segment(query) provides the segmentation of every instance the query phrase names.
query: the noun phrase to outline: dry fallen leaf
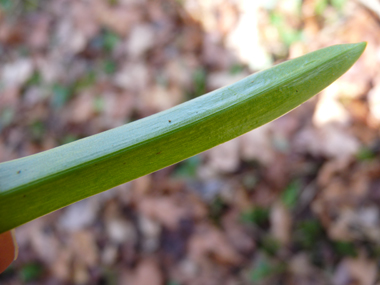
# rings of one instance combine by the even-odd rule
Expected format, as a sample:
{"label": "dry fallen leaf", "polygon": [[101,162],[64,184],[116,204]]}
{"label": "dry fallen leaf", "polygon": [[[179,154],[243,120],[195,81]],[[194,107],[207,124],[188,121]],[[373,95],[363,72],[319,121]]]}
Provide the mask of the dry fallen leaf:
{"label": "dry fallen leaf", "polygon": [[103,111],[104,115],[112,120],[116,120],[116,121],[120,120],[124,123],[125,119],[130,117],[133,110],[134,104],[134,99],[133,95],[127,92],[121,93],[123,94],[118,94],[114,92],[104,92],[101,97],[104,98]]}
{"label": "dry fallen leaf", "polygon": [[133,6],[128,6],[121,5],[117,7],[112,7],[104,1],[98,0],[93,2],[91,6],[90,4],[90,9],[99,23],[104,26],[114,31],[122,36],[124,36],[128,34],[132,25],[138,21],[142,14],[137,12]]}
{"label": "dry fallen leaf", "polygon": [[207,158],[208,156],[208,161],[207,166],[218,172],[227,173],[236,171],[240,163],[239,152],[239,139],[234,139],[222,144],[215,147],[206,152]]}
{"label": "dry fallen leaf", "polygon": [[72,275],[73,283],[76,284],[88,284],[90,280],[90,275],[86,266],[79,260],[74,260],[73,265]]}
{"label": "dry fallen leaf", "polygon": [[256,1],[244,0],[238,3],[238,8],[240,11],[240,15],[234,30],[227,36],[226,43],[227,47],[235,52],[238,58],[249,66],[253,70],[259,70],[267,68],[271,65],[271,59],[268,53],[264,48],[260,40],[258,25],[258,13],[260,4]]}
{"label": "dry fallen leaf", "polygon": [[66,282],[70,279],[71,273],[71,266],[73,255],[74,254],[73,249],[69,246],[62,246],[59,250],[57,254],[56,253],[55,258],[50,267],[50,269],[52,272],[53,276],[54,276],[59,279],[57,280],[66,281]]}
{"label": "dry fallen leaf", "polygon": [[368,101],[370,112],[373,118],[378,122],[380,122],[380,77],[377,81],[377,84],[372,88],[368,94]]}
{"label": "dry fallen leaf", "polygon": [[2,83],[6,89],[7,88],[18,87],[26,82],[32,74],[34,69],[34,64],[32,60],[28,58],[21,58],[13,62],[4,64],[2,67],[1,78]]}
{"label": "dry fallen leaf", "polygon": [[367,285],[371,285],[375,284],[376,276],[377,275],[376,262],[372,260],[367,259],[362,253],[358,258],[355,259],[351,258],[347,258],[342,261],[338,266],[334,274],[333,281],[333,285],[339,285],[352,284],[353,281],[354,284]]}
{"label": "dry fallen leaf", "polygon": [[207,84],[209,89],[212,90],[220,88],[234,83],[248,76],[248,74],[244,72],[236,74],[231,74],[230,72],[224,71],[220,71],[218,72],[214,72],[209,74],[207,78]]}
{"label": "dry fallen leaf", "polygon": [[241,147],[241,155],[244,160],[253,160],[253,159],[257,160],[264,165],[269,165],[273,162],[275,158],[275,154],[273,149],[271,145],[271,135],[272,123],[269,123],[245,134],[240,137]]}
{"label": "dry fallen leaf", "polygon": [[302,152],[310,153],[316,156],[324,156],[344,160],[353,157],[359,150],[360,144],[356,138],[347,132],[348,131],[340,126],[329,124],[328,125],[317,129],[313,128],[306,128],[297,133],[295,140],[295,144],[298,150]]}
{"label": "dry fallen leaf", "polygon": [[272,206],[270,214],[271,230],[273,237],[277,239],[281,244],[281,245],[286,246],[290,243],[291,239],[292,218],[288,208],[286,208],[284,204],[279,201]]}
{"label": "dry fallen leaf", "polygon": [[149,217],[157,221],[170,228],[175,228],[178,224],[180,220],[186,216],[186,212],[184,208],[176,203],[175,201],[169,197],[161,197],[155,198],[146,198],[141,200],[138,206],[140,212]]}
{"label": "dry fallen leaf", "polygon": [[35,21],[32,26],[34,28],[32,28],[30,33],[28,33],[28,44],[31,48],[38,49],[42,49],[48,44],[49,38],[49,31],[51,23],[51,18],[46,15],[40,15]]}
{"label": "dry fallen leaf", "polygon": [[123,284],[148,285],[160,285],[164,284],[164,279],[160,270],[158,262],[155,259],[151,258],[145,258],[138,264],[136,269],[134,273],[127,280],[123,280]]}
{"label": "dry fallen leaf", "polygon": [[246,231],[242,225],[239,220],[240,216],[240,211],[231,211],[224,216],[222,222],[224,231],[228,241],[232,246],[238,252],[245,255],[252,251],[256,248],[254,237],[250,233]]}
{"label": "dry fallen leaf", "polygon": [[154,112],[162,111],[175,106],[183,101],[183,93],[180,89],[175,87],[175,86],[168,88],[159,85],[155,85],[148,89],[146,93],[142,94],[139,98],[140,99],[140,103],[146,110],[150,110]]}
{"label": "dry fallen leaf", "polygon": [[187,196],[185,200],[184,197],[169,197],[147,197],[143,198],[139,201],[138,208],[140,212],[150,218],[155,220],[165,226],[169,228],[176,228],[179,223],[182,219],[189,218],[199,218],[205,216],[205,210],[202,204],[199,203],[199,201],[195,200],[190,196]]}
{"label": "dry fallen leaf", "polygon": [[137,25],[133,27],[126,42],[126,50],[128,54],[133,58],[141,57],[143,55],[150,49],[154,47],[155,43],[155,36],[156,34],[153,26],[146,24],[140,24],[142,25]]}
{"label": "dry fallen leaf", "polygon": [[70,243],[71,243],[71,247],[74,251],[74,255],[76,260],[78,260],[82,264],[88,267],[93,267],[98,264],[99,256],[98,247],[93,233],[87,230],[80,230],[72,233]]}
{"label": "dry fallen leaf", "polygon": [[126,243],[135,244],[137,240],[137,234],[133,224],[123,219],[119,218],[109,218],[106,223],[106,229],[111,242],[115,244],[119,244]]}
{"label": "dry fallen leaf", "polygon": [[156,251],[159,247],[160,243],[160,237],[162,229],[161,225],[157,222],[154,220],[147,217],[142,214],[140,214],[138,220],[138,227],[144,239],[143,238],[142,245],[142,251],[148,253]]}
{"label": "dry fallen leaf", "polygon": [[43,230],[41,223],[39,226],[35,222],[34,226],[29,233],[29,237],[31,245],[34,250],[38,256],[48,264],[55,262],[57,254],[59,256],[60,247],[62,246],[58,238],[54,233],[50,233]]}
{"label": "dry fallen leaf", "polygon": [[332,239],[341,240],[351,241],[358,240],[369,240],[378,243],[380,239],[379,218],[379,212],[377,208],[371,207],[366,207],[368,208],[355,210],[346,208],[341,210],[336,220],[329,225],[328,230],[329,234]]}
{"label": "dry fallen leaf", "polygon": [[211,226],[204,225],[204,226],[199,227],[191,237],[189,241],[189,254],[192,259],[198,263],[202,263],[206,259],[210,257],[214,258],[218,262],[225,264],[237,264],[241,261],[241,257],[229,243],[226,239],[222,232]]}
{"label": "dry fallen leaf", "polygon": [[99,209],[99,204],[97,199],[86,199],[81,201],[80,201],[69,206],[65,209],[63,213],[60,217],[58,221],[58,226],[63,229],[69,231],[75,231],[83,228],[83,227],[91,225],[95,221],[97,213]]}
{"label": "dry fallen leaf", "polygon": [[114,77],[114,81],[115,85],[126,90],[133,91],[139,91],[144,90],[148,84],[150,75],[148,74],[150,73],[146,65],[140,62],[136,63],[127,63],[116,73]]}
{"label": "dry fallen leaf", "polygon": [[318,127],[322,127],[328,124],[333,123],[343,125],[348,125],[350,117],[349,114],[338,100],[339,98],[339,93],[340,89],[338,83],[333,83],[324,90],[321,94],[317,103],[316,109],[313,116],[313,120],[314,124]]}
{"label": "dry fallen leaf", "polygon": [[95,111],[94,106],[94,101],[93,92],[89,91],[87,91],[77,96],[70,102],[71,108],[65,110],[68,110],[67,119],[69,122],[78,123],[82,123],[90,120],[90,118],[94,115]]}

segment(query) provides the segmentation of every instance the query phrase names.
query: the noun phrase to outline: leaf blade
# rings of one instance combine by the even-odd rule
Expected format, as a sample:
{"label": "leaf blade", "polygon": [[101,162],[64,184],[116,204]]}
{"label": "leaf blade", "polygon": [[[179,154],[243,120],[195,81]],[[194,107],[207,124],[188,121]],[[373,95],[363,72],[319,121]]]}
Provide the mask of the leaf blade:
{"label": "leaf blade", "polygon": [[38,217],[100,192],[173,164],[241,135],[274,119],[290,111],[326,87],[348,70],[364,51],[365,43],[334,46],[319,50],[252,75],[234,84],[214,91],[157,114],[105,132],[34,155],[0,164],[0,233],[6,231]]}

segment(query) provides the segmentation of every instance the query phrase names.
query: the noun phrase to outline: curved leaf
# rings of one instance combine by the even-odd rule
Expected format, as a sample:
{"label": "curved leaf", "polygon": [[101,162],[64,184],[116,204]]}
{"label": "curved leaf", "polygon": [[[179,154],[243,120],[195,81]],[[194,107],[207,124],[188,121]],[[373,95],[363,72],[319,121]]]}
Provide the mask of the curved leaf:
{"label": "curved leaf", "polygon": [[365,49],[366,43],[359,43],[333,46],[313,52],[252,75],[234,84],[217,90],[157,114],[84,139],[27,157],[0,164],[0,233],[6,231],[38,217],[95,194],[178,162],[243,134],[283,115],[304,102],[330,84],[348,70]]}

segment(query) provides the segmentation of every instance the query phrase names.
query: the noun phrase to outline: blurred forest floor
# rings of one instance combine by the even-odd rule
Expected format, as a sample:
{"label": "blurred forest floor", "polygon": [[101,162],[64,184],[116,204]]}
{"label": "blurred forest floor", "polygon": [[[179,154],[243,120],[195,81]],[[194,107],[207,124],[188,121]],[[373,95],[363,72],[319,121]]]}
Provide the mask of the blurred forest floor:
{"label": "blurred forest floor", "polygon": [[281,118],[240,137],[180,163],[77,203],[19,227],[16,232],[20,248],[18,260],[0,276],[0,284],[122,284],[145,285],[333,284],[337,285],[380,284],[380,17],[379,0],[274,0],[268,1],[234,0],[101,0],[86,1],[52,0],[0,0],[0,161],[6,161],[49,149],[147,116],[231,83],[259,70],[328,45],[368,41],[367,49],[359,60],[345,75],[314,98]]}

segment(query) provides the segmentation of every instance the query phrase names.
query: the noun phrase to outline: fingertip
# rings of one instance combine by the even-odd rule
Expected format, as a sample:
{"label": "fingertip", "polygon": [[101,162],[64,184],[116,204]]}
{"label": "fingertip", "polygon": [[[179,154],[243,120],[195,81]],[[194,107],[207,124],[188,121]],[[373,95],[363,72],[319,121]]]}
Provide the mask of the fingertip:
{"label": "fingertip", "polygon": [[0,234],[0,273],[4,272],[13,261],[17,258],[18,252],[18,248],[17,243],[15,237],[15,232],[16,231],[13,230]]}

